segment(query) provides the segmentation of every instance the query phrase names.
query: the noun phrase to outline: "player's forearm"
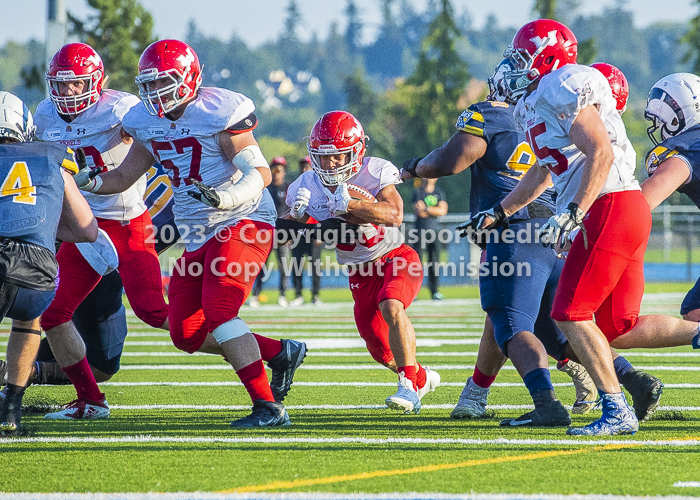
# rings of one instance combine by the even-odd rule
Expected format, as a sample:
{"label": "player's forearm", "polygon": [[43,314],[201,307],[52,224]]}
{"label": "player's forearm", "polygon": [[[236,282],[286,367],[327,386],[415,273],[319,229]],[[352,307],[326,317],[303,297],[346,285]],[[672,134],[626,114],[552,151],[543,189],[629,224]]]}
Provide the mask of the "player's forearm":
{"label": "player's forearm", "polygon": [[587,212],[598,197],[604,186],[608,177],[614,159],[614,155],[611,149],[604,149],[594,152],[593,155],[586,157],[580,186],[572,201],[578,205],[581,210]]}
{"label": "player's forearm", "polygon": [[508,217],[538,198],[547,188],[551,182],[551,176],[547,169],[536,164],[528,170],[525,175],[511,192],[501,201],[501,206]]}
{"label": "player's forearm", "polygon": [[435,178],[457,174],[465,170],[485,153],[486,146],[486,142],[482,139],[461,132],[457,132],[442,146],[434,150],[418,162],[416,169],[417,177],[426,178]]}
{"label": "player's forearm", "polygon": [[101,182],[98,189],[92,192],[103,195],[120,193],[125,191],[138,181],[142,174],[138,175],[125,175],[120,167],[115,169],[98,175],[98,177]]}
{"label": "player's forearm", "polygon": [[372,203],[360,200],[351,200],[348,206],[348,213],[356,216],[372,224],[381,224],[389,226],[399,226],[403,221],[403,211],[390,202],[382,202]]}

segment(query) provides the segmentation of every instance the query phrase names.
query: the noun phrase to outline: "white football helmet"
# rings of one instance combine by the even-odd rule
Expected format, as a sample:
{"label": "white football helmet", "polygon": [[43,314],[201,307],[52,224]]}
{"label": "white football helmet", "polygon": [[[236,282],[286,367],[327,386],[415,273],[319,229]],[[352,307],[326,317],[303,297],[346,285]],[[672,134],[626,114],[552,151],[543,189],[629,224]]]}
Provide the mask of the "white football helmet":
{"label": "white football helmet", "polygon": [[0,91],[0,142],[25,142],[33,140],[35,129],[33,122],[32,114],[22,100],[13,94],[5,91]]}
{"label": "white football helmet", "polygon": [[501,61],[496,67],[493,75],[487,80],[489,88],[489,93],[486,100],[495,101],[506,102],[510,104],[516,104],[519,99],[525,92],[526,88],[515,89],[507,87],[515,81],[506,78],[506,75],[511,73],[516,70],[510,59],[506,58]]}
{"label": "white football helmet", "polygon": [[[655,145],[668,138],[672,137],[700,123],[700,76],[688,73],[676,73],[667,76],[658,81],[649,92],[646,109],[644,113],[645,119],[651,121],[651,126],[646,130],[650,139]],[[660,129],[661,140],[656,139],[655,132]]]}

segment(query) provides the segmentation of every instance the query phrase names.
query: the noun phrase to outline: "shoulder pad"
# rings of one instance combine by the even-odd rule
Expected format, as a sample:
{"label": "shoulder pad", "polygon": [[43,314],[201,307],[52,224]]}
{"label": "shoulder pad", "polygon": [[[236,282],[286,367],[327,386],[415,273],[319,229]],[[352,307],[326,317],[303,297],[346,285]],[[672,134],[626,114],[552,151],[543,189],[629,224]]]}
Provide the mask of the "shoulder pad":
{"label": "shoulder pad", "polygon": [[661,163],[662,163],[667,159],[678,154],[678,152],[674,149],[669,149],[661,145],[656,147],[648,153],[645,163],[646,168],[649,175],[651,176],[655,171]]}
{"label": "shoulder pad", "polygon": [[456,125],[455,125],[458,130],[480,137],[484,137],[484,117],[478,109],[476,105],[472,105],[459,116]]}

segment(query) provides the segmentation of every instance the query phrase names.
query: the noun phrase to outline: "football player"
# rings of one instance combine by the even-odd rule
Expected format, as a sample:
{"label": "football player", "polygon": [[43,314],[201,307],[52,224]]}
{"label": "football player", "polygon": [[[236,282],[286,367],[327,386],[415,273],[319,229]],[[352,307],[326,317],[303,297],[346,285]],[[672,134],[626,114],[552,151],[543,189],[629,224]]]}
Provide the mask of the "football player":
{"label": "football player", "polygon": [[[675,73],[667,76],[658,81],[650,90],[645,111],[645,118],[651,122],[648,134],[655,147],[648,153],[645,162],[649,178],[641,184],[642,193],[653,210],[675,191],[686,194],[700,209],[700,142],[700,110],[697,105],[700,100],[700,77],[687,73]],[[680,312],[684,319],[692,321],[700,321],[700,278],[683,300]],[[700,348],[700,343],[696,336],[693,348]],[[678,340],[683,344],[683,338]]]}
{"label": "football player", "polygon": [[[511,343],[516,346],[525,343],[536,347],[515,351],[520,358],[512,361],[522,374],[528,361],[541,370],[547,367],[542,347],[558,361],[557,368],[571,376],[578,396],[571,412],[579,414],[590,412],[597,395],[595,385],[581,365],[567,358],[563,353],[572,354],[565,338],[549,315],[563,261],[536,242],[536,229],[546,221],[534,218],[538,205],[531,205],[508,218],[510,229],[528,236],[526,241],[503,241],[496,237],[487,242],[486,259],[496,255],[500,262],[529,262],[537,264],[531,276],[481,276],[482,305],[489,314],[480,346],[474,373],[469,379],[451,416],[455,418],[478,418],[485,414],[488,390],[506,359],[503,354]],[[504,74],[514,68],[507,58],[499,65],[489,83],[490,93],[486,102],[474,104],[462,114],[457,124],[458,132],[443,146],[422,159],[408,160],[404,166],[420,175],[451,175],[472,165],[472,213],[477,213],[495,204],[508,194],[536,160],[523,134],[518,131],[512,112],[516,100],[506,96]],[[645,417],[657,401],[647,398],[648,386],[659,381],[645,373],[629,369],[625,358],[615,362],[620,368],[619,376],[633,396],[636,410]],[[541,371],[524,378],[536,403],[535,411],[504,423],[508,425],[543,425],[546,405],[538,401],[552,396],[553,388],[547,374]],[[628,88],[624,75],[612,65],[598,62],[594,67],[609,75],[611,88],[620,97],[617,109],[621,114],[626,106]],[[553,209],[553,190],[549,187],[538,199]],[[536,385],[533,379],[537,373],[544,375],[546,385]],[[496,339],[501,348],[494,344],[493,322],[496,326]],[[403,178],[411,177],[411,172],[403,171]],[[536,398],[535,393],[547,390]]]}
{"label": "football player", "polygon": [[47,144],[10,144],[31,141],[35,132],[31,113],[19,98],[7,92],[0,92],[0,142],[3,146],[0,156],[0,218],[3,222],[0,232],[0,319],[6,316],[13,320],[7,348],[8,369],[7,392],[0,409],[0,434],[11,434],[21,429],[22,398],[31,373],[33,361],[38,349],[41,334],[39,318],[55,297],[58,267],[55,255],[55,238],[72,242],[92,242],[97,239],[98,225],[87,203],[78,190],[72,177],[66,170],[78,171],[72,158],[66,158],[66,148]]}
{"label": "football player", "polygon": [[[355,322],[371,356],[378,362],[399,375],[398,391],[384,400],[388,407],[408,413],[420,412],[422,396],[439,386],[440,375],[416,362],[414,329],[405,311],[415,298],[423,281],[423,269],[416,252],[405,244],[399,227],[403,219],[403,203],[395,185],[401,182],[398,169],[389,161],[373,157],[365,157],[366,137],[361,123],[349,112],[333,111],[322,116],[313,127],[307,146],[313,169],[302,174],[288,187],[287,202],[292,218],[305,222],[311,219],[322,221],[341,216],[358,223],[361,237],[351,243],[339,242],[335,245],[338,263],[350,265],[349,285],[353,297]],[[369,193],[374,201],[351,198],[349,187]]]}
{"label": "football player", "polygon": [[[50,97],[38,105],[35,117],[38,139],[82,149],[88,166],[98,171],[112,169],[118,166],[129,150],[132,141],[120,123],[127,111],[140,102],[131,94],[103,88],[105,80],[104,67],[100,57],[88,44],[72,43],[64,46],[53,56],[46,74]],[[42,325],[56,360],[76,388],[78,398],[60,411],[45,415],[49,419],[74,419],[105,418],[109,417],[109,407],[97,384],[93,371],[104,381],[118,370],[119,356],[92,355],[93,368],[89,365],[85,345],[71,320],[75,311],[100,280],[104,270],[97,267],[83,247],[67,243],[62,245],[57,254],[60,284],[54,300],[42,317]],[[136,315],[150,326],[167,329],[167,306],[163,297],[158,257],[149,238],[152,234],[152,223],[144,202],[145,177],[125,192],[110,197],[87,193],[86,198],[98,220],[99,227],[107,234],[117,253],[120,276]],[[120,351],[126,332],[120,286],[110,287],[112,301],[106,301],[111,314],[103,318],[94,334],[102,339],[94,343],[102,349]]]}
{"label": "football player", "polygon": [[[600,72],[590,67],[576,64],[576,38],[569,28],[555,21],[543,19],[526,24],[517,32],[506,54],[515,68],[505,74],[507,96],[520,96],[514,113],[538,160],[512,192],[496,207],[480,215],[482,228],[497,226],[544,191],[553,181],[557,196],[557,215],[551,217],[541,229],[541,240],[558,254],[569,251],[558,285],[551,314],[564,333],[601,394],[603,416],[587,426],[566,430],[570,435],[607,435],[635,433],[638,429],[638,418],[628,405],[620,388],[609,347],[661,347],[669,344],[671,338],[680,333],[686,336],[697,335],[698,324],[662,315],[638,316],[644,290],[643,258],[651,226],[651,215],[634,173],[636,155],[628,139],[609,84]],[[655,391],[660,395],[661,385]]]}
{"label": "football player", "polygon": [[[251,415],[232,422],[233,427],[252,427],[290,425],[289,417],[281,401],[287,394],[294,371],[302,362],[306,353],[305,344],[287,340],[280,341],[253,334],[238,313],[270,251],[276,214],[274,203],[265,187],[272,180],[269,167],[252,133],[257,124],[253,102],[245,96],[225,89],[201,87],[202,77],[199,60],[193,48],[178,40],[160,40],[150,45],[141,55],[137,79],[142,105],[132,107],[122,121],[125,130],[136,140],[119,168],[99,174],[83,170],[75,177],[78,185],[89,192],[107,194],[123,192],[136,182],[157,162],[167,170],[173,191],[175,222],[189,234],[181,234],[186,250],[174,270],[169,289],[169,320],[171,337],[176,347],[190,353],[198,351],[224,355],[236,371],[254,403]],[[279,376],[269,384],[262,360],[267,360]]]}

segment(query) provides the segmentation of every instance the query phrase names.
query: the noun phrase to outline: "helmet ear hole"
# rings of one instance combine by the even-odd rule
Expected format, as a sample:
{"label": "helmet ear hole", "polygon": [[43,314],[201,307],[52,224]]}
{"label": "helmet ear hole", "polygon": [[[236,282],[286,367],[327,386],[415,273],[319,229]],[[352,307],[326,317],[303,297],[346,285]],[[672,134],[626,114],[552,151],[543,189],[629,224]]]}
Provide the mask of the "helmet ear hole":
{"label": "helmet ear hole", "polygon": [[555,56],[550,56],[545,59],[545,64],[547,65],[551,65],[553,63],[554,57]]}

